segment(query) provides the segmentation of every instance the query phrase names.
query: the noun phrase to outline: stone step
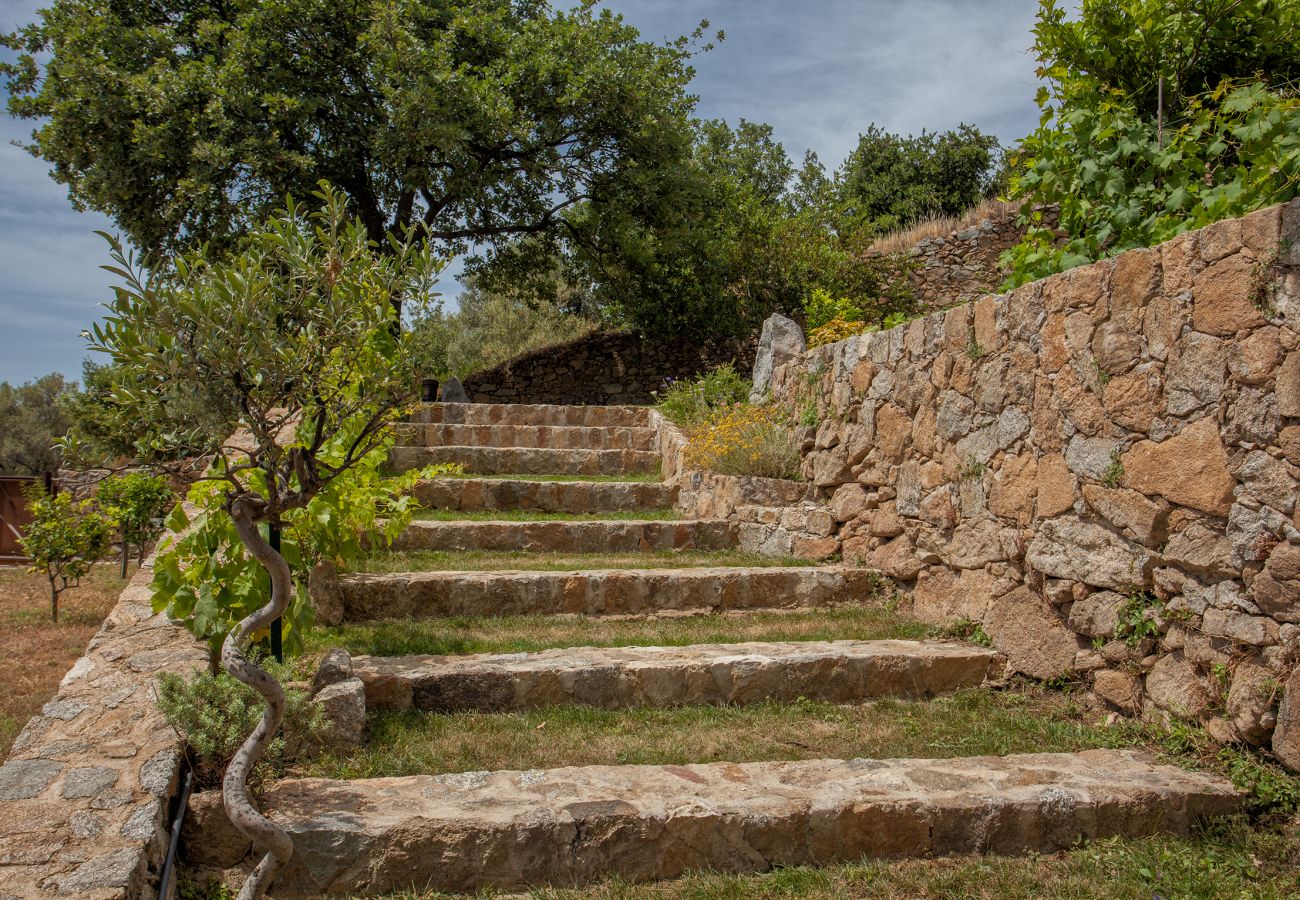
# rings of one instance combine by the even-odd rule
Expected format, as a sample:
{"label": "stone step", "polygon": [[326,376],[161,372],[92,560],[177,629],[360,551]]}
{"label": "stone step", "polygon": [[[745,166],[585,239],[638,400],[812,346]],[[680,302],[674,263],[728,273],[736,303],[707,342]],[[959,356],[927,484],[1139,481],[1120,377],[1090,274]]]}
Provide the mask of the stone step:
{"label": "stone step", "polygon": [[734,548],[736,541],[736,525],[726,520],[641,521],[636,520],[482,521],[448,521],[418,520],[412,522],[392,543],[394,550],[471,551],[582,552],[602,553],[689,549],[722,550]]}
{"label": "stone step", "polygon": [[[1160,764],[1136,751],[1091,750],[1085,752],[940,759],[847,760],[580,767],[356,780],[286,779],[271,782],[260,799],[292,837],[296,853],[271,886],[274,897],[373,896],[389,892],[527,891],[542,886],[575,886],[613,877],[633,883],[678,877],[690,871],[753,872],[780,866],[821,866],[867,858],[920,858],[973,853],[1056,853],[1081,840],[1187,832],[1197,818],[1228,814],[1240,808],[1241,798],[1224,778]],[[230,865],[246,847],[225,818],[218,791],[192,797],[185,842],[188,863],[197,867]]]}
{"label": "stone step", "polygon": [[338,580],[346,621],[467,616],[554,615],[619,616],[670,613],[717,613],[737,610],[814,608],[869,599],[879,587],[875,573],[857,568],[811,567],[705,567],[676,569],[614,569],[558,572],[538,571],[457,571],[347,575]]}
{"label": "stone step", "polygon": [[420,424],[617,427],[649,427],[651,410],[647,407],[617,406],[580,406],[513,404],[435,404],[420,404],[410,421]]}
{"label": "stone step", "polygon": [[486,475],[496,474],[601,476],[631,474],[649,474],[658,471],[661,460],[659,453],[648,451],[610,449],[604,450],[572,449],[508,448],[465,446],[411,447],[396,446],[389,453],[389,466],[401,472],[436,463],[454,463],[462,465],[467,473]]}
{"label": "stone step", "polygon": [[468,446],[526,448],[655,451],[657,447],[657,433],[651,428],[615,426],[600,427],[572,426],[419,424],[400,424],[395,427],[398,444],[406,446]]}
{"label": "stone step", "polygon": [[442,478],[419,482],[411,493],[425,508],[475,511],[488,509],[505,510],[529,510],[548,513],[568,513],[575,514],[616,511],[626,512],[670,508],[676,502],[677,489],[664,483],[637,482],[532,481],[508,479]]}
{"label": "stone step", "polygon": [[673,647],[567,648],[528,653],[453,656],[353,657],[353,671],[365,682],[367,709],[416,709],[428,712],[501,712],[573,704],[609,709],[707,704],[738,704],[805,699],[846,704],[886,697],[928,697],[982,684],[996,666],[996,651],[957,643],[890,640],[872,641],[830,641],[705,644]]}

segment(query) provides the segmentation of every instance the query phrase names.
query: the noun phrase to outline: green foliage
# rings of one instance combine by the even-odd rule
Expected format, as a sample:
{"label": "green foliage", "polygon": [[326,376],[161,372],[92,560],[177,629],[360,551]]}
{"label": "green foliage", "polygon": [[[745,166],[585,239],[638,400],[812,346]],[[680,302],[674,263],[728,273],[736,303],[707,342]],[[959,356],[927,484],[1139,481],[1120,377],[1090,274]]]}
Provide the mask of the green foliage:
{"label": "green foliage", "polygon": [[[214,463],[189,498],[201,509],[193,528],[161,553],[155,570],[154,603],[215,648],[234,622],[266,603],[267,587],[239,538],[236,520],[249,532],[264,523],[284,527],[284,556],[298,580],[286,620],[290,648],[308,615],[300,581],[313,560],[348,555],[366,532],[383,531],[376,519],[385,514],[397,528],[412,501],[397,497],[405,482],[382,479],[377,471],[391,437],[389,429],[414,397],[409,335],[397,334],[394,297],[424,300],[441,265],[419,234],[390,237],[386,254],[377,254],[361,221],[348,217],[343,196],[325,186],[318,195],[322,207],[310,215],[296,202],[250,234],[238,254],[223,261],[202,249],[151,269],[146,281],[115,242],[116,274],[124,279],[103,325],[95,325],[93,347],[110,352],[120,379],[114,379],[111,408],[123,427],[134,421],[147,440],[137,447],[139,454],[214,456]],[[192,524],[179,507],[167,524],[177,531]]]}
{"label": "green foliage", "polygon": [[1116,638],[1122,640],[1130,647],[1136,647],[1144,640],[1158,638],[1160,633],[1159,622],[1157,618],[1161,605],[1159,601],[1153,594],[1143,591],[1138,591],[1130,594],[1118,610],[1115,634]]}
{"label": "green foliage", "polygon": [[[158,555],[154,569],[152,606],[208,644],[214,659],[231,627],[267,601],[270,586],[264,570],[243,545],[225,508],[226,490],[220,482],[203,481],[193,486],[187,500],[200,510],[192,516],[178,505],[166,524],[176,535]],[[387,546],[409,523],[417,505],[407,493],[416,481],[438,474],[432,470],[416,470],[394,478],[380,475],[390,444],[383,444],[335,478],[304,506],[287,511],[281,519],[281,551],[293,574],[295,595],[283,618],[284,648],[290,655],[302,650],[302,635],[311,622],[312,610],[306,595],[311,568],[324,560],[344,569],[366,549]],[[321,458],[327,465],[344,455],[350,437],[345,433],[322,449]],[[265,487],[254,482],[254,490]]]}
{"label": "green foliage", "polygon": [[837,177],[837,188],[847,216],[853,221],[872,224],[885,230],[930,216],[959,215],[986,198],[995,196],[1004,186],[1001,179],[1001,149],[996,138],[964,123],[957,130],[940,133],[923,132],[919,137],[892,135],[873,124],[859,138],[858,145],[849,155]]}
{"label": "green foliage", "polygon": [[[194,755],[196,781],[201,788],[219,786],[226,766],[262,716],[262,699],[255,691],[227,674],[195,671],[188,678],[175,673],[162,673],[158,679],[158,704],[165,718],[185,739]],[[287,756],[321,736],[326,724],[320,707],[312,703],[306,691],[293,683],[294,672],[288,664],[277,664],[273,659],[259,659],[258,664],[278,679],[288,683],[285,689],[286,712],[283,729],[273,741],[261,767],[277,770]]]}
{"label": "green foliage", "polygon": [[966,641],[984,647],[993,647],[992,639],[979,621],[963,618],[934,631],[938,637]]}
{"label": "green foliage", "polygon": [[1262,762],[1257,755],[1232,747],[1223,747],[1219,753],[1219,758],[1235,786],[1249,795],[1249,811],[1255,814],[1274,812],[1293,815],[1300,806],[1300,779],[1283,771],[1279,767]]}
{"label": "green foliage", "polygon": [[0,381],[0,474],[41,475],[57,471],[60,466],[61,456],[55,445],[68,428],[69,420],[62,405],[65,398],[75,393],[76,384],[67,382],[61,374],[53,373],[17,387]]}
{"label": "green foliage", "polygon": [[108,213],[136,245],[154,252],[224,242],[257,227],[285,195],[305,196],[323,178],[347,193],[373,242],[422,220],[447,252],[510,241],[524,235],[554,238],[563,232],[562,212],[588,197],[597,210],[677,163],[689,146],[691,40],[660,46],[640,40],[636,29],[590,2],[563,11],[536,0],[453,0],[437,3],[379,0],[246,0],[196,4],[180,0],[54,1],[36,22],[7,37],[5,43],[19,53],[0,70],[9,76],[9,112],[38,122],[29,150],[49,162],[78,205]]}
{"label": "green foliage", "polygon": [[[1012,195],[1023,199],[1022,216],[1030,227],[1024,241],[1006,254],[1011,286],[1136,247],[1151,245],[1217,220],[1236,216],[1300,195],[1300,100],[1291,86],[1300,73],[1300,6],[1273,0],[1215,0],[1191,5],[1177,0],[1125,0],[1085,4],[1082,17],[1070,22],[1058,0],[1042,0],[1035,33],[1041,75],[1048,83],[1038,91],[1040,127],[1021,144],[1013,162]],[[1055,231],[1044,226],[1042,205],[1057,205],[1065,242],[1057,246]],[[1163,117],[1158,114],[1157,96],[1163,93]]]}
{"label": "green foliage", "polygon": [[472,277],[459,297],[456,313],[444,314],[440,303],[429,304],[414,312],[410,324],[416,371],[432,377],[465,376],[534,350],[559,344],[581,337],[597,327],[597,323],[574,309],[584,306],[574,289],[556,279],[551,279],[547,295],[524,296],[518,291],[485,289]]}
{"label": "green foliage", "polygon": [[162,532],[164,519],[176,502],[176,497],[165,478],[140,471],[121,476],[109,478],[99,484],[96,495],[96,503],[108,510],[111,518],[115,521],[125,544],[137,547],[139,559],[143,561],[146,547]]}
{"label": "green foliage", "polygon": [[732,363],[727,363],[692,379],[675,380],[670,378],[665,384],[662,391],[656,393],[657,408],[668,420],[685,429],[694,428],[707,420],[717,411],[747,401],[751,387],[750,383],[737,373]]}
{"label": "green foliage", "polygon": [[90,500],[74,501],[68,493],[47,495],[41,485],[35,483],[27,487],[28,508],[33,520],[26,525],[18,543],[32,561],[30,572],[46,575],[50,588],[52,621],[58,622],[58,597],[63,590],[76,585],[106,550],[117,526],[112,517],[101,510]]}

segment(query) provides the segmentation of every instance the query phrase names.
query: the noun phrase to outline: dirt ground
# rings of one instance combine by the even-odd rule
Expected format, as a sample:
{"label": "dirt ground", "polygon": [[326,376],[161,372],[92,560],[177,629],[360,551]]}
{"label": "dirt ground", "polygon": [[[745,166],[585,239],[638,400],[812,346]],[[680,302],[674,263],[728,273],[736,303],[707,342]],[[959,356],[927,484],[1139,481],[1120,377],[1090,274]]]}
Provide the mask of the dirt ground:
{"label": "dirt ground", "polygon": [[100,564],[75,588],[69,588],[60,595],[60,622],[56,625],[50,621],[50,604],[47,580],[41,575],[31,574],[21,567],[0,567],[0,683],[5,689],[0,695],[0,759],[7,756],[15,738],[29,719],[54,695],[64,674],[79,657],[124,588],[117,561]]}

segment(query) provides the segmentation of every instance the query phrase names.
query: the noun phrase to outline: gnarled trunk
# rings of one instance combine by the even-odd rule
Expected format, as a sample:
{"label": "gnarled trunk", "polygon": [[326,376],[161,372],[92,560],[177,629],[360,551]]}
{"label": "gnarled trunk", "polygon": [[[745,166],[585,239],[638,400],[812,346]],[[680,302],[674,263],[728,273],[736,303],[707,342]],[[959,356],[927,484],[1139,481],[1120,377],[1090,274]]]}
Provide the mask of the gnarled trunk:
{"label": "gnarled trunk", "polygon": [[223,803],[231,823],[257,846],[267,850],[239,893],[239,900],[255,900],[261,896],[279,868],[292,857],[293,846],[288,834],[256,809],[248,789],[248,776],[280,728],[285,710],[284,690],[274,677],[247,659],[245,653],[252,634],[267,628],[284,613],[293,595],[291,573],[285,559],[269,545],[243,505],[237,500],[232,506],[231,515],[238,534],[250,553],[271,575],[271,601],[242,620],[224,641],[221,657],[223,666],[232,676],[260,693],[266,704],[261,721],[232,759],[223,782]]}

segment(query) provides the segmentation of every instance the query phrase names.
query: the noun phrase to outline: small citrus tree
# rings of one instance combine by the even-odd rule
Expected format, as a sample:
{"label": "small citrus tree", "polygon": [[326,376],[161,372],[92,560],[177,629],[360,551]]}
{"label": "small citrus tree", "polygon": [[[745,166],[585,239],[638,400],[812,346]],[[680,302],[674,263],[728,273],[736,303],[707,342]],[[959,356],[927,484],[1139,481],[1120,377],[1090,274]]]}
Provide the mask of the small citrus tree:
{"label": "small citrus tree", "polygon": [[[293,850],[289,835],[255,809],[247,784],[249,772],[278,732],[286,708],[283,686],[249,656],[251,645],[289,606],[297,593],[289,563],[263,533],[263,526],[277,527],[363,462],[387,439],[388,427],[414,397],[408,345],[395,320],[395,298],[420,299],[428,295],[441,266],[416,228],[389,238],[384,254],[369,240],[363,223],[348,214],[344,196],[324,184],[318,194],[319,208],[311,212],[294,202],[253,230],[235,254],[218,258],[205,248],[142,272],[116,239],[109,237],[116,266],[106,267],[122,279],[103,323],[94,327],[92,347],[109,353],[122,378],[114,380],[112,409],[147,436],[138,453],[212,455],[213,465],[203,479],[215,486],[217,509],[244,549],[270,575],[270,602],[245,597],[238,621],[222,640],[221,664],[233,677],[255,689],[266,702],[260,722],[232,759],[223,782],[225,808],[234,826],[267,851],[239,893],[244,900],[258,897]],[[230,597],[218,590],[209,595],[222,603]]]}
{"label": "small citrus tree", "polygon": [[97,504],[112,510],[112,517],[117,521],[121,547],[121,576],[126,577],[130,547],[136,547],[138,562],[143,563],[147,545],[161,534],[165,518],[176,502],[176,498],[165,478],[141,472],[133,472],[122,476],[108,479],[100,484],[96,494]]}
{"label": "small citrus tree", "polygon": [[115,519],[99,510],[91,500],[74,501],[68,493],[47,494],[39,484],[34,484],[27,489],[28,508],[34,519],[25,527],[19,542],[24,552],[32,561],[30,572],[46,575],[49,584],[52,620],[58,623],[59,595],[69,587],[75,587],[107,549],[116,526]]}

